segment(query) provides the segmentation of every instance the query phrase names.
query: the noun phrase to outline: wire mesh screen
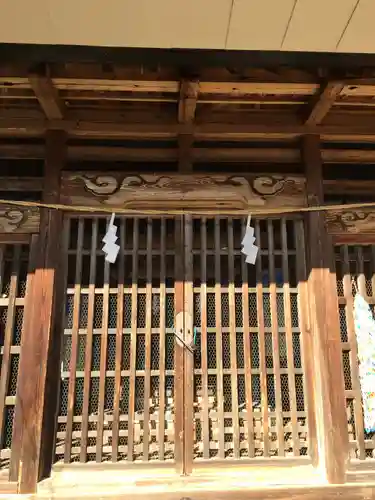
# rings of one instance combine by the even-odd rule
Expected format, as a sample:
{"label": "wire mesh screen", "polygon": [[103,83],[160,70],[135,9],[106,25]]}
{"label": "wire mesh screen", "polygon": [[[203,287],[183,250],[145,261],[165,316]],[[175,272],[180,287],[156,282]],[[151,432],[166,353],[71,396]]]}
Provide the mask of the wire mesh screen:
{"label": "wire mesh screen", "polygon": [[174,336],[173,332],[175,312],[175,221],[171,218],[158,219],[117,217],[120,252],[115,264],[108,264],[104,259],[102,239],[106,231],[107,218],[80,218],[67,219],[65,228],[66,280],[66,299],[61,371],[60,404],[56,444],[56,460],[85,462],[92,461],[165,461],[174,459]]}
{"label": "wire mesh screen", "polygon": [[203,218],[193,220],[193,248],[194,324],[197,332],[194,371],[194,459],[231,459],[278,456],[286,457],[308,455],[307,403],[305,399],[305,376],[303,364],[303,339],[300,326],[299,283],[304,279],[304,257],[300,259],[301,248],[298,242],[303,236],[303,222],[286,218],[254,221],[256,240],[260,249],[255,266],[247,265],[240,249],[246,221],[241,218]]}
{"label": "wire mesh screen", "polygon": [[0,469],[8,467],[10,459],[12,443],[13,422],[15,410],[18,372],[25,301],[26,288],[28,272],[29,246],[18,244],[0,244],[0,370]]}
{"label": "wire mesh screen", "polygon": [[357,345],[354,327],[353,306],[353,299],[356,292],[356,284],[362,296],[372,305],[373,312],[375,305],[375,245],[358,246],[348,245],[340,245],[335,248],[336,264],[337,288],[339,304],[339,314],[341,334],[343,367],[344,375],[350,451],[350,458],[363,460],[375,458],[375,433],[366,433],[364,429],[361,393],[358,369]]}

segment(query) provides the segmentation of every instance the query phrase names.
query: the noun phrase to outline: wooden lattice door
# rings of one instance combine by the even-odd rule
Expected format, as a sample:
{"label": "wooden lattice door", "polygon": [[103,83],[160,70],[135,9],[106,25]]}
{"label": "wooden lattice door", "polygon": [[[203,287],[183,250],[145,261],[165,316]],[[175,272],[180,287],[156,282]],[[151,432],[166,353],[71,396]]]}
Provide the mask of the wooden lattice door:
{"label": "wooden lattice door", "polygon": [[302,220],[255,221],[256,236],[261,249],[256,266],[247,266],[240,252],[245,219],[224,217],[196,218],[190,216],[158,218],[136,217],[118,217],[121,252],[114,266],[105,262],[101,246],[108,217],[67,218],[65,227],[66,283],[65,325],[63,335],[60,406],[57,435],[56,456],[58,460],[87,462],[108,460],[138,463],[173,463],[179,473],[190,473],[201,460],[307,455],[309,451],[308,436],[308,398],[304,396],[306,385],[304,363],[307,346],[305,341],[301,303],[306,280]]}
{"label": "wooden lattice door", "polygon": [[246,222],[245,218],[212,217],[187,219],[185,233],[185,247],[186,311],[196,338],[193,367],[185,366],[191,372],[185,374],[187,399],[186,409],[192,408],[190,417],[193,422],[190,441],[186,438],[187,446],[192,442],[190,458],[195,468],[203,461],[250,459],[258,457],[302,457],[310,454],[309,418],[313,411],[308,396],[306,370],[309,354],[308,340],[306,336],[307,300],[305,253],[303,220],[286,217],[253,221],[257,243],[260,248],[255,266],[247,265],[240,249]]}
{"label": "wooden lattice door", "polygon": [[106,231],[107,218],[103,217],[67,218],[64,230],[66,262],[66,299],[61,370],[60,406],[57,425],[56,460],[88,462],[92,461],[163,462],[182,461],[182,432],[183,399],[181,349],[175,342],[176,316],[183,306],[182,245],[182,220],[177,218],[120,217],[115,222],[119,228],[121,251],[115,264],[111,265],[104,260],[102,239]]}

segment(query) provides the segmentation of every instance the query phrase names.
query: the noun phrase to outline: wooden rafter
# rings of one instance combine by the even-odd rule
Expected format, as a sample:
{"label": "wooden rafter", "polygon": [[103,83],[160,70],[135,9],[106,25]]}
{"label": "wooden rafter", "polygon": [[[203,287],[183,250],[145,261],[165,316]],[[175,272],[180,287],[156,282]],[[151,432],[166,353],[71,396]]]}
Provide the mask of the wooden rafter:
{"label": "wooden rafter", "polygon": [[[199,89],[199,82],[184,80],[181,83],[178,107],[178,123],[185,125],[191,125],[194,121]],[[183,172],[187,172],[192,170],[192,161],[191,152],[194,142],[194,137],[190,130],[188,133],[182,133],[178,135],[179,161],[179,170]]]}
{"label": "wooden rafter", "polygon": [[57,90],[54,86],[52,80],[47,76],[35,74],[31,74],[29,77],[29,82],[48,120],[62,120],[65,115],[65,104],[60,98]]}
{"label": "wooden rafter", "polygon": [[314,103],[310,111],[307,119],[305,124],[310,126],[320,124],[328,113],[333,105],[336,99],[345,86],[342,82],[329,82],[322,87],[319,91],[317,98],[314,99]]}

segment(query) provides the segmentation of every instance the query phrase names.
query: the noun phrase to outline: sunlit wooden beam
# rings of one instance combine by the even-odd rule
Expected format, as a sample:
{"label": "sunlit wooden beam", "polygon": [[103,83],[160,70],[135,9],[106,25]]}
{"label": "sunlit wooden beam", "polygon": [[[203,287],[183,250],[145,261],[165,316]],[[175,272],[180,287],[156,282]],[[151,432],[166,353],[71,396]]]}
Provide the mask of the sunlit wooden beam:
{"label": "sunlit wooden beam", "polygon": [[60,120],[64,119],[65,113],[65,104],[60,98],[57,90],[54,86],[50,78],[46,76],[36,74],[28,75],[30,84],[46,116],[50,120]]}
{"label": "sunlit wooden beam", "polygon": [[83,120],[49,120],[20,117],[7,118],[0,114],[0,137],[42,137],[48,129],[64,129],[70,138],[93,139],[140,139],[159,140],[176,138],[180,134],[192,134],[197,140],[256,140],[293,139],[308,134],[316,134],[327,140],[338,139],[346,142],[356,140],[374,142],[375,138],[375,126],[368,117],[359,124],[343,123],[339,125],[305,125],[282,123],[252,123],[248,124],[240,123],[205,123],[183,124],[176,123],[98,122]]}
{"label": "sunlit wooden beam", "polygon": [[332,107],[338,96],[341,92],[345,86],[342,82],[329,82],[321,88],[317,96],[314,100],[314,102],[307,119],[305,125],[311,126],[312,125],[317,125],[321,123]]}

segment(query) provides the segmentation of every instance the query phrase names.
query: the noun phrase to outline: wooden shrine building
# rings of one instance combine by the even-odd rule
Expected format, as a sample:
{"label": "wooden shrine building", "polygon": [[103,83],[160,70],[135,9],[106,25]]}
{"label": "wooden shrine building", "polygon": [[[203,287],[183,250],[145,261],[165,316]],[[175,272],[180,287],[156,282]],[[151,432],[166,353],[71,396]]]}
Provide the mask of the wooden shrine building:
{"label": "wooden shrine building", "polygon": [[[111,492],[112,498],[197,499],[333,499],[375,499],[375,436],[364,431],[352,299],[356,286],[371,306],[375,306],[375,208],[349,205],[375,201],[375,58],[302,54],[295,56],[166,51],[95,51],[83,55],[68,48],[24,52],[9,47],[0,56],[0,492],[38,493],[43,498],[79,498],[83,490],[91,498]],[[120,250],[115,265],[105,261],[102,240],[112,211],[116,213]],[[246,264],[240,247],[248,214],[260,249],[255,265]],[[340,206],[335,210],[307,210],[321,205]]]}

